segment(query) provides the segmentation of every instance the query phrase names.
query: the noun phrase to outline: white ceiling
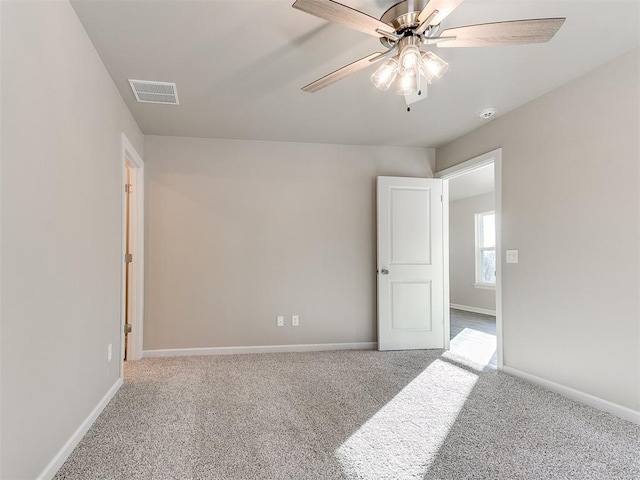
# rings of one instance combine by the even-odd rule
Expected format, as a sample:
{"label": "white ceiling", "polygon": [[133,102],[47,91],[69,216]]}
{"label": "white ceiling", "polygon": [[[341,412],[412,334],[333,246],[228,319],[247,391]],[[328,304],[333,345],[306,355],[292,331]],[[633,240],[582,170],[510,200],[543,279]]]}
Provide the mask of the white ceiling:
{"label": "white ceiling", "polygon": [[[568,17],[563,27],[549,44],[480,48],[436,49],[437,53],[451,65],[444,77],[429,87],[428,98],[414,105],[408,114],[401,96],[375,89],[368,80],[373,69],[361,71],[317,93],[304,93],[299,88],[342,66],[383,48],[376,38],[322,20],[291,8],[292,0],[264,0],[156,1],[74,0],[72,4],[144,134],[348,144],[438,147],[482,125],[476,113],[490,105],[502,114],[524,104],[640,44],[640,1],[467,0],[443,22],[443,28],[486,22],[543,17]],[[128,79],[176,82],[181,105],[173,106],[136,103],[128,83]],[[345,3],[378,18],[395,0],[341,0]]]}
{"label": "white ceiling", "polygon": [[468,198],[488,193],[494,191],[494,164],[490,164],[483,167],[476,169],[464,174],[450,179],[449,182],[449,201],[451,202]]}

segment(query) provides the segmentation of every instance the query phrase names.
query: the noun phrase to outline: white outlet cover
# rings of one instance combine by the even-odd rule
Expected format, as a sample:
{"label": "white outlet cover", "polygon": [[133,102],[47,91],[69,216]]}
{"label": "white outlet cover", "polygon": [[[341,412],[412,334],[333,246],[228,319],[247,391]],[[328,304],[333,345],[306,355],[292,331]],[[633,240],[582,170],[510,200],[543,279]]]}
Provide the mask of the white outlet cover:
{"label": "white outlet cover", "polygon": [[506,250],[506,263],[518,264],[519,260],[519,251],[517,250]]}
{"label": "white outlet cover", "polygon": [[293,315],[292,318],[292,326],[299,326],[299,316],[297,315]]}
{"label": "white outlet cover", "polygon": [[283,327],[284,325],[284,316],[278,316],[277,319],[277,326],[279,327]]}

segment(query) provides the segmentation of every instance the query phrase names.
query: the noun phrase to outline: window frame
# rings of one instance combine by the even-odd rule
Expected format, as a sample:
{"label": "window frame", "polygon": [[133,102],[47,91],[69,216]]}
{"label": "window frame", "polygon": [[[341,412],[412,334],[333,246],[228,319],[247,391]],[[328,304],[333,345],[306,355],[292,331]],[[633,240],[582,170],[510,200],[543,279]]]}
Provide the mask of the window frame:
{"label": "window frame", "polygon": [[485,251],[493,251],[496,258],[496,264],[497,262],[497,253],[496,244],[492,247],[481,247],[482,241],[481,237],[482,229],[482,221],[485,216],[494,215],[494,226],[495,224],[495,210],[491,210],[489,211],[481,212],[474,214],[475,230],[474,248],[475,254],[475,282],[473,286],[480,289],[484,289],[495,290],[496,286],[496,282],[492,283],[482,282],[481,277],[481,265],[482,253]]}

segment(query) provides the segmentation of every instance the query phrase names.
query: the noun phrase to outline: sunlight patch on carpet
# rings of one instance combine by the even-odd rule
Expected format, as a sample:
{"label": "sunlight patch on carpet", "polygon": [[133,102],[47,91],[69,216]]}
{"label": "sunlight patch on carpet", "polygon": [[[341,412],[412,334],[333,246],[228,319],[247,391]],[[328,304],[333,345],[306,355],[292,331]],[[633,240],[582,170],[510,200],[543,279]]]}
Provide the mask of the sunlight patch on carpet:
{"label": "sunlight patch on carpet", "polygon": [[488,365],[496,350],[496,336],[469,328],[466,328],[450,341],[450,352],[467,358],[483,367]]}
{"label": "sunlight patch on carpet", "polygon": [[473,388],[478,378],[476,374],[445,361],[436,360],[345,441],[334,453],[346,477],[352,479],[422,479],[430,466]]}

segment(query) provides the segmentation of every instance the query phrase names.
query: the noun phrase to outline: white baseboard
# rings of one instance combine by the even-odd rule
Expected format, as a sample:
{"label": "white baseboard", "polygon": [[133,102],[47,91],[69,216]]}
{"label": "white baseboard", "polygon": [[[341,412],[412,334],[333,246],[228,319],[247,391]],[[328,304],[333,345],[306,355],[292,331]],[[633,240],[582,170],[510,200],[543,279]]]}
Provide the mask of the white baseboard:
{"label": "white baseboard", "polygon": [[37,478],[39,480],[51,480],[84,436],[101,413],[123,384],[122,378],[119,378],[89,415],[82,423],[43,471]]}
{"label": "white baseboard", "polygon": [[357,343],[341,343],[319,344],[284,345],[264,346],[249,346],[227,347],[193,348],[175,349],[145,350],[143,353],[143,358],[190,356],[215,355],[244,354],[270,353],[293,352],[329,351],[336,350],[371,350],[377,348],[377,342],[361,342]]}
{"label": "white baseboard", "polygon": [[480,308],[462,305],[450,303],[450,308],[475,313],[488,315],[492,316],[496,316],[496,312],[495,310],[491,310]]}
{"label": "white baseboard", "polygon": [[599,410],[607,412],[613,415],[636,424],[640,424],[640,411],[636,411],[631,409],[574,389],[516,369],[508,366],[503,366],[501,370],[503,372],[541,386],[549,390],[571,399],[590,406]]}

